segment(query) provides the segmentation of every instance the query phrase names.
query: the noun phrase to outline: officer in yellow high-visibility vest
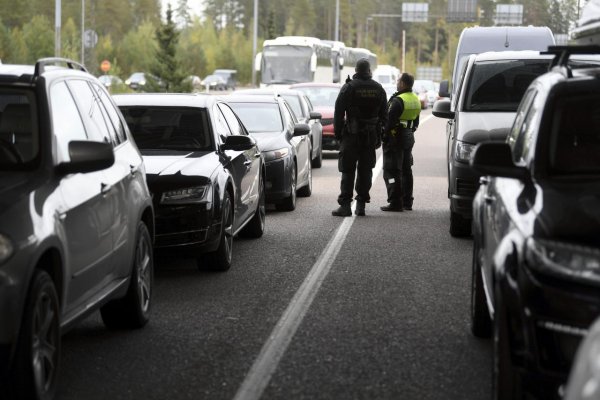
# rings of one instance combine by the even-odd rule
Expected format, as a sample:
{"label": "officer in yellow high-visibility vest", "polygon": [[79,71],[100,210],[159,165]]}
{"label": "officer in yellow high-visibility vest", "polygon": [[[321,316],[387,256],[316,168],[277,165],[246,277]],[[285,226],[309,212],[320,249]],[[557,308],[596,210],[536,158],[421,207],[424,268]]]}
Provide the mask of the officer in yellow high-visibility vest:
{"label": "officer in yellow high-visibility vest", "polygon": [[383,175],[386,186],[389,204],[380,208],[384,211],[395,211],[412,210],[413,200],[412,149],[415,142],[414,133],[419,124],[419,117],[421,106],[418,96],[411,91],[415,79],[411,74],[403,73],[397,81],[397,91],[390,99],[388,103],[388,120],[382,137],[383,147]]}

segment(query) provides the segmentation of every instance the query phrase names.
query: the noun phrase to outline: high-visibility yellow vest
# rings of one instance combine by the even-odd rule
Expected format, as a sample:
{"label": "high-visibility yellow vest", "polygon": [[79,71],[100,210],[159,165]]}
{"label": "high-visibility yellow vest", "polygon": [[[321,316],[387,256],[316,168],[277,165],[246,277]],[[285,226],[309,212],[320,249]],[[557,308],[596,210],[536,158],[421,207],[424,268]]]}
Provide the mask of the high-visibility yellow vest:
{"label": "high-visibility yellow vest", "polygon": [[415,93],[411,92],[405,92],[396,96],[403,101],[404,105],[404,109],[400,117],[399,125],[405,128],[408,127],[412,127],[412,122],[419,116],[421,109],[421,105],[420,101],[418,97]]}

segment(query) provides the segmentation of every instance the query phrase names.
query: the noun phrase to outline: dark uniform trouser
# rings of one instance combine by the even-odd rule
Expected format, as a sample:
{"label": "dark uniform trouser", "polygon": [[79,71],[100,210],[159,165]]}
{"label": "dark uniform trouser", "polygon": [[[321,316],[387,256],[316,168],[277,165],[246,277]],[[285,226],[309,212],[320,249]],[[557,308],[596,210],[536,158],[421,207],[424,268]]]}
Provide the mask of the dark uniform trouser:
{"label": "dark uniform trouser", "polygon": [[360,142],[359,135],[352,135],[344,132],[338,157],[338,169],[342,174],[340,188],[340,194],[338,198],[338,204],[343,205],[349,205],[352,201],[355,186],[357,194],[356,200],[361,201],[366,203],[370,201],[370,197],[369,193],[372,183],[372,169],[374,168],[376,160],[376,154],[374,148]]}
{"label": "dark uniform trouser", "polygon": [[414,134],[411,129],[404,130],[399,133],[399,140],[392,138],[387,143],[383,145],[383,176],[386,186],[388,197],[388,202],[393,206],[412,206],[413,202],[413,198],[412,149],[414,145]]}

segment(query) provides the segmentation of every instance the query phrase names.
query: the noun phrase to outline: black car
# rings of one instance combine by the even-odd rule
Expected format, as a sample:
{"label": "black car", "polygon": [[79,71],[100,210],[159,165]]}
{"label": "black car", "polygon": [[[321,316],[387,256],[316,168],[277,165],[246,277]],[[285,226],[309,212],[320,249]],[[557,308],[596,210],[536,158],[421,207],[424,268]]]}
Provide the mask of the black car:
{"label": "black car", "polygon": [[280,96],[231,95],[223,98],[234,110],[248,129],[250,133],[257,141],[265,160],[266,166],[266,198],[268,203],[274,203],[278,210],[291,211],[296,208],[296,195],[307,198],[312,192],[312,173],[310,151],[310,141],[306,138],[311,128],[306,124],[299,123],[288,104]]}
{"label": "black car", "polygon": [[209,95],[180,94],[133,94],[114,96],[142,153],[147,171],[148,186],[152,194],[156,213],[156,247],[196,257],[199,267],[225,271],[231,267],[233,238],[236,234],[256,238],[262,236],[265,224],[265,169],[262,156],[254,140],[229,106]]}
{"label": "black car", "polygon": [[[99,309],[104,323],[110,328],[140,328],[148,322],[151,308],[153,275],[153,255],[152,248],[154,225],[153,207],[146,182],[143,161],[121,114],[103,85],[72,60],[40,59],[35,66],[0,65],[0,398],[5,399],[52,399],[57,389],[60,365],[61,335],[91,313]],[[67,68],[61,68],[56,64],[66,64]]]}
{"label": "black car", "polygon": [[472,332],[477,336],[485,337],[493,334],[495,399],[520,399],[530,395],[542,399],[558,399],[560,387],[565,381],[577,347],[583,335],[600,312],[600,68],[573,69],[567,63],[570,54],[585,51],[567,47],[550,48],[562,60],[552,71],[541,76],[529,86],[520,105],[507,141],[482,143],[475,150],[470,166],[483,176],[473,203]]}
{"label": "black car", "polygon": [[248,89],[236,91],[234,94],[252,95],[278,95],[284,98],[290,107],[298,121],[298,122],[308,124],[310,128],[309,138],[310,142],[311,163],[313,168],[321,168],[322,164],[323,138],[323,126],[321,123],[322,116],[320,112],[315,111],[313,105],[307,96],[301,90],[262,88],[264,89]]}

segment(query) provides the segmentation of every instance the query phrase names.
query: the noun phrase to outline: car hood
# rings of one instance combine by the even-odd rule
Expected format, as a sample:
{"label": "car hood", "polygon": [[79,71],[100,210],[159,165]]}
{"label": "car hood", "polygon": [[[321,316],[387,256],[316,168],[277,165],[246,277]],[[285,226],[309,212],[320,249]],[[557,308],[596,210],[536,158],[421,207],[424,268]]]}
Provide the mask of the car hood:
{"label": "car hood", "polygon": [[516,114],[515,112],[460,112],[457,119],[458,125],[457,140],[475,144],[485,141],[504,141],[508,135]]}
{"label": "car hood", "polygon": [[256,141],[259,148],[262,152],[270,151],[280,149],[286,147],[290,147],[290,143],[286,140],[284,132],[280,132],[274,133],[271,132],[267,133],[249,133]]}
{"label": "car hood", "polygon": [[210,178],[214,171],[220,163],[218,153],[214,151],[210,152],[192,152],[170,151],[142,151],[146,172],[148,185],[151,191],[167,190],[169,188],[177,188],[205,184],[210,182]]}
{"label": "car hood", "polygon": [[538,213],[535,224],[534,235],[543,238],[588,244],[596,247],[600,246],[600,199],[600,182],[596,181],[582,182],[545,182],[535,186],[541,197],[541,209]]}

